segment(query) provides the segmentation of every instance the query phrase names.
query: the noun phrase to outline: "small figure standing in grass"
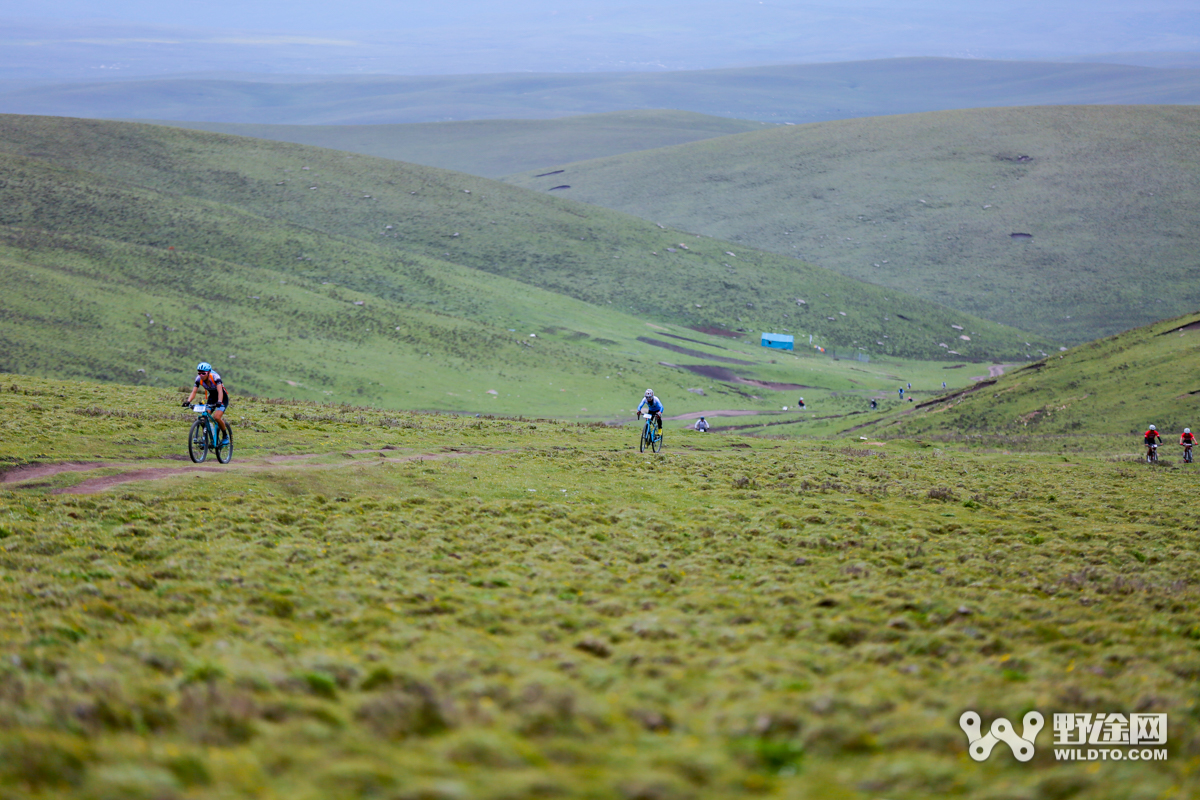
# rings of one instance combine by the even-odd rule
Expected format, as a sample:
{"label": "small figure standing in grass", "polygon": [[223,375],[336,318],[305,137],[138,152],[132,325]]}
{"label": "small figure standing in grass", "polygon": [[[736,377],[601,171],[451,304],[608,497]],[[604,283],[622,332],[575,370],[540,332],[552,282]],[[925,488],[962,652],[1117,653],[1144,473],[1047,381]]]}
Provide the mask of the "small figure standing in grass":
{"label": "small figure standing in grass", "polygon": [[223,417],[230,404],[230,398],[223,384],[221,376],[213,370],[209,362],[201,362],[197,367],[197,376],[194,382],[194,387],[187,401],[183,402],[183,407],[189,407],[200,389],[204,388],[207,392],[206,404],[213,406],[212,416],[218,424],[223,434],[223,440],[218,446],[228,445],[229,434]]}
{"label": "small figure standing in grass", "polygon": [[904,387],[900,387],[898,390],[899,399],[903,400],[904,396],[904,391],[905,391]]}
{"label": "small figure standing in grass", "polygon": [[806,404],[804,398],[800,397],[798,401],[797,406],[799,410],[806,410]]}
{"label": "small figure standing in grass", "polygon": [[873,398],[870,401],[870,407],[873,411],[877,409],[877,400]]}
{"label": "small figure standing in grass", "polygon": [[696,422],[694,426],[694,429],[699,432],[704,433],[708,431],[710,426],[709,425],[704,417],[700,417]]}
{"label": "small figure standing in grass", "polygon": [[945,381],[943,381],[942,384],[942,388],[945,389],[947,388],[947,385]]}
{"label": "small figure standing in grass", "polygon": [[646,407],[646,413],[653,416],[658,430],[662,431],[662,414],[664,407],[660,400],[655,396],[652,390],[647,389],[644,397],[635,412],[638,419],[640,419],[643,407]]}

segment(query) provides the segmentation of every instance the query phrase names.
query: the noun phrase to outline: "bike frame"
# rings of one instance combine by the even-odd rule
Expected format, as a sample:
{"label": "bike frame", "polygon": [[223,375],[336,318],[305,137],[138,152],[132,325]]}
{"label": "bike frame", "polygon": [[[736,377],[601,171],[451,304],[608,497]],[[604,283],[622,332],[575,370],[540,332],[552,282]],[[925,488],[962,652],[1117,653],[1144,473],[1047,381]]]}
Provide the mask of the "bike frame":
{"label": "bike frame", "polygon": [[203,420],[210,433],[211,440],[214,444],[220,440],[220,430],[215,419],[211,414],[211,406],[204,404],[193,405],[193,411],[199,415],[199,419]]}

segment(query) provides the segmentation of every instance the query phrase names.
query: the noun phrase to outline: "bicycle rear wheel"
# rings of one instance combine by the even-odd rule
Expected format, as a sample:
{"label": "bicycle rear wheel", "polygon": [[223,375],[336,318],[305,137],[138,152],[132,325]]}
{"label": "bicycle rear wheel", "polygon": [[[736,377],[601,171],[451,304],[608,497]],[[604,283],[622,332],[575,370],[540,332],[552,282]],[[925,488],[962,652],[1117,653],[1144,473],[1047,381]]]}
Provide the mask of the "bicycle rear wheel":
{"label": "bicycle rear wheel", "polygon": [[[216,445],[215,450],[218,462],[222,464],[228,464],[232,458],[233,448],[233,443],[232,428],[230,423],[226,420],[226,431],[224,436],[227,441],[223,444]],[[221,436],[219,429],[217,436]]]}
{"label": "bicycle rear wheel", "polygon": [[188,450],[191,461],[195,463],[201,463],[206,459],[211,445],[209,431],[202,418],[197,418],[190,429],[188,440]]}
{"label": "bicycle rear wheel", "polygon": [[662,429],[655,431],[651,428],[651,434],[653,438],[651,443],[652,451],[656,453],[660,452],[662,445],[663,437],[663,433]]}

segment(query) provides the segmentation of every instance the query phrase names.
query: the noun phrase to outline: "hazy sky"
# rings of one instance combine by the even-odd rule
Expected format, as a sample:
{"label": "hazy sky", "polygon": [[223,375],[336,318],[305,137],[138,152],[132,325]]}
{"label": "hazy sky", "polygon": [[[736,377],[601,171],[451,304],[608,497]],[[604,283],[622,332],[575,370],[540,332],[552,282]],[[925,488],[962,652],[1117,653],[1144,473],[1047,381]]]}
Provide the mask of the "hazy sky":
{"label": "hazy sky", "polygon": [[267,73],[390,73],[421,74],[522,71],[662,70],[919,56],[1021,59],[1057,59],[1096,54],[1170,51],[1200,53],[1200,19],[1195,0],[817,0],[802,3],[773,0],[611,0],[445,0],[438,2],[227,0],[44,0],[35,3],[0,0],[0,79],[27,80],[34,76],[130,75],[215,70]]}
{"label": "hazy sky", "polygon": [[289,31],[373,30],[450,25],[473,27],[485,19],[490,23],[571,24],[620,20],[672,19],[687,27],[705,19],[714,22],[739,18],[739,27],[750,27],[782,18],[794,18],[797,12],[824,13],[847,17],[859,11],[902,23],[908,13],[916,26],[940,16],[944,27],[967,28],[1003,20],[1032,27],[1049,20],[1057,26],[1072,21],[1083,28],[1102,20],[1132,22],[1134,28],[1142,27],[1137,21],[1155,17],[1162,22],[1191,20],[1192,33],[1196,28],[1196,3],[1192,0],[1097,0],[1007,0],[853,0],[806,2],[780,2],[776,0],[660,0],[656,2],[602,2],[595,0],[447,0],[443,2],[387,2],[383,0],[343,0],[339,2],[288,2],[284,0],[178,0],[169,3],[161,0],[44,0],[34,3],[0,2],[0,17],[69,21],[101,19],[178,26]]}

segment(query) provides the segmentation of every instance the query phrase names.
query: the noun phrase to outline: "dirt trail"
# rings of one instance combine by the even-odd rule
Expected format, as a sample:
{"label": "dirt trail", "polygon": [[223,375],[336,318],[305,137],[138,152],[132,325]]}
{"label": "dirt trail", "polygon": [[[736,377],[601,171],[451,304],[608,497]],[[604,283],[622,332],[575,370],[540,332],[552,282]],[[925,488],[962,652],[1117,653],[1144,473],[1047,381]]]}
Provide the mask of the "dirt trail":
{"label": "dirt trail", "polygon": [[0,483],[10,483],[50,477],[63,472],[78,471],[86,471],[103,467],[125,467],[130,465],[126,463],[98,462],[63,462],[59,463],[40,463],[30,464],[14,467],[0,474]]}
{"label": "dirt trail", "polygon": [[779,411],[737,410],[714,410],[710,411],[691,412],[679,415],[664,417],[665,420],[694,420],[702,417],[728,417],[758,415],[767,416],[783,413]]}
{"label": "dirt trail", "polygon": [[1015,364],[1002,364],[1000,365],[992,365],[988,367],[989,372],[987,376],[975,376],[968,379],[972,381],[981,381],[990,378],[997,378],[1003,375],[1006,369],[1021,365]]}
{"label": "dirt trail", "polygon": [[[181,475],[228,471],[243,472],[254,472],[271,469],[334,469],[355,465],[437,460],[495,453],[510,453],[516,450],[453,450],[449,452],[421,453],[375,461],[349,460],[333,463],[305,463],[288,465],[288,462],[303,461],[332,456],[376,453],[385,457],[397,448],[316,453],[272,455],[216,467],[195,465],[187,467],[145,467],[87,479],[77,484],[52,490],[51,494],[89,494],[99,492],[129,482],[161,479]],[[33,464],[16,467],[0,475],[0,483],[20,483],[53,476],[63,472],[87,471],[105,468],[127,468],[135,466],[127,462],[62,462],[58,463]],[[37,488],[42,488],[45,484],[37,484]],[[23,488],[19,485],[12,488]]]}
{"label": "dirt trail", "polygon": [[176,475],[191,474],[203,472],[220,472],[219,468],[195,466],[188,468],[148,468],[99,477],[85,480],[78,484],[53,490],[51,494],[90,494],[99,492],[127,482],[159,479]]}

